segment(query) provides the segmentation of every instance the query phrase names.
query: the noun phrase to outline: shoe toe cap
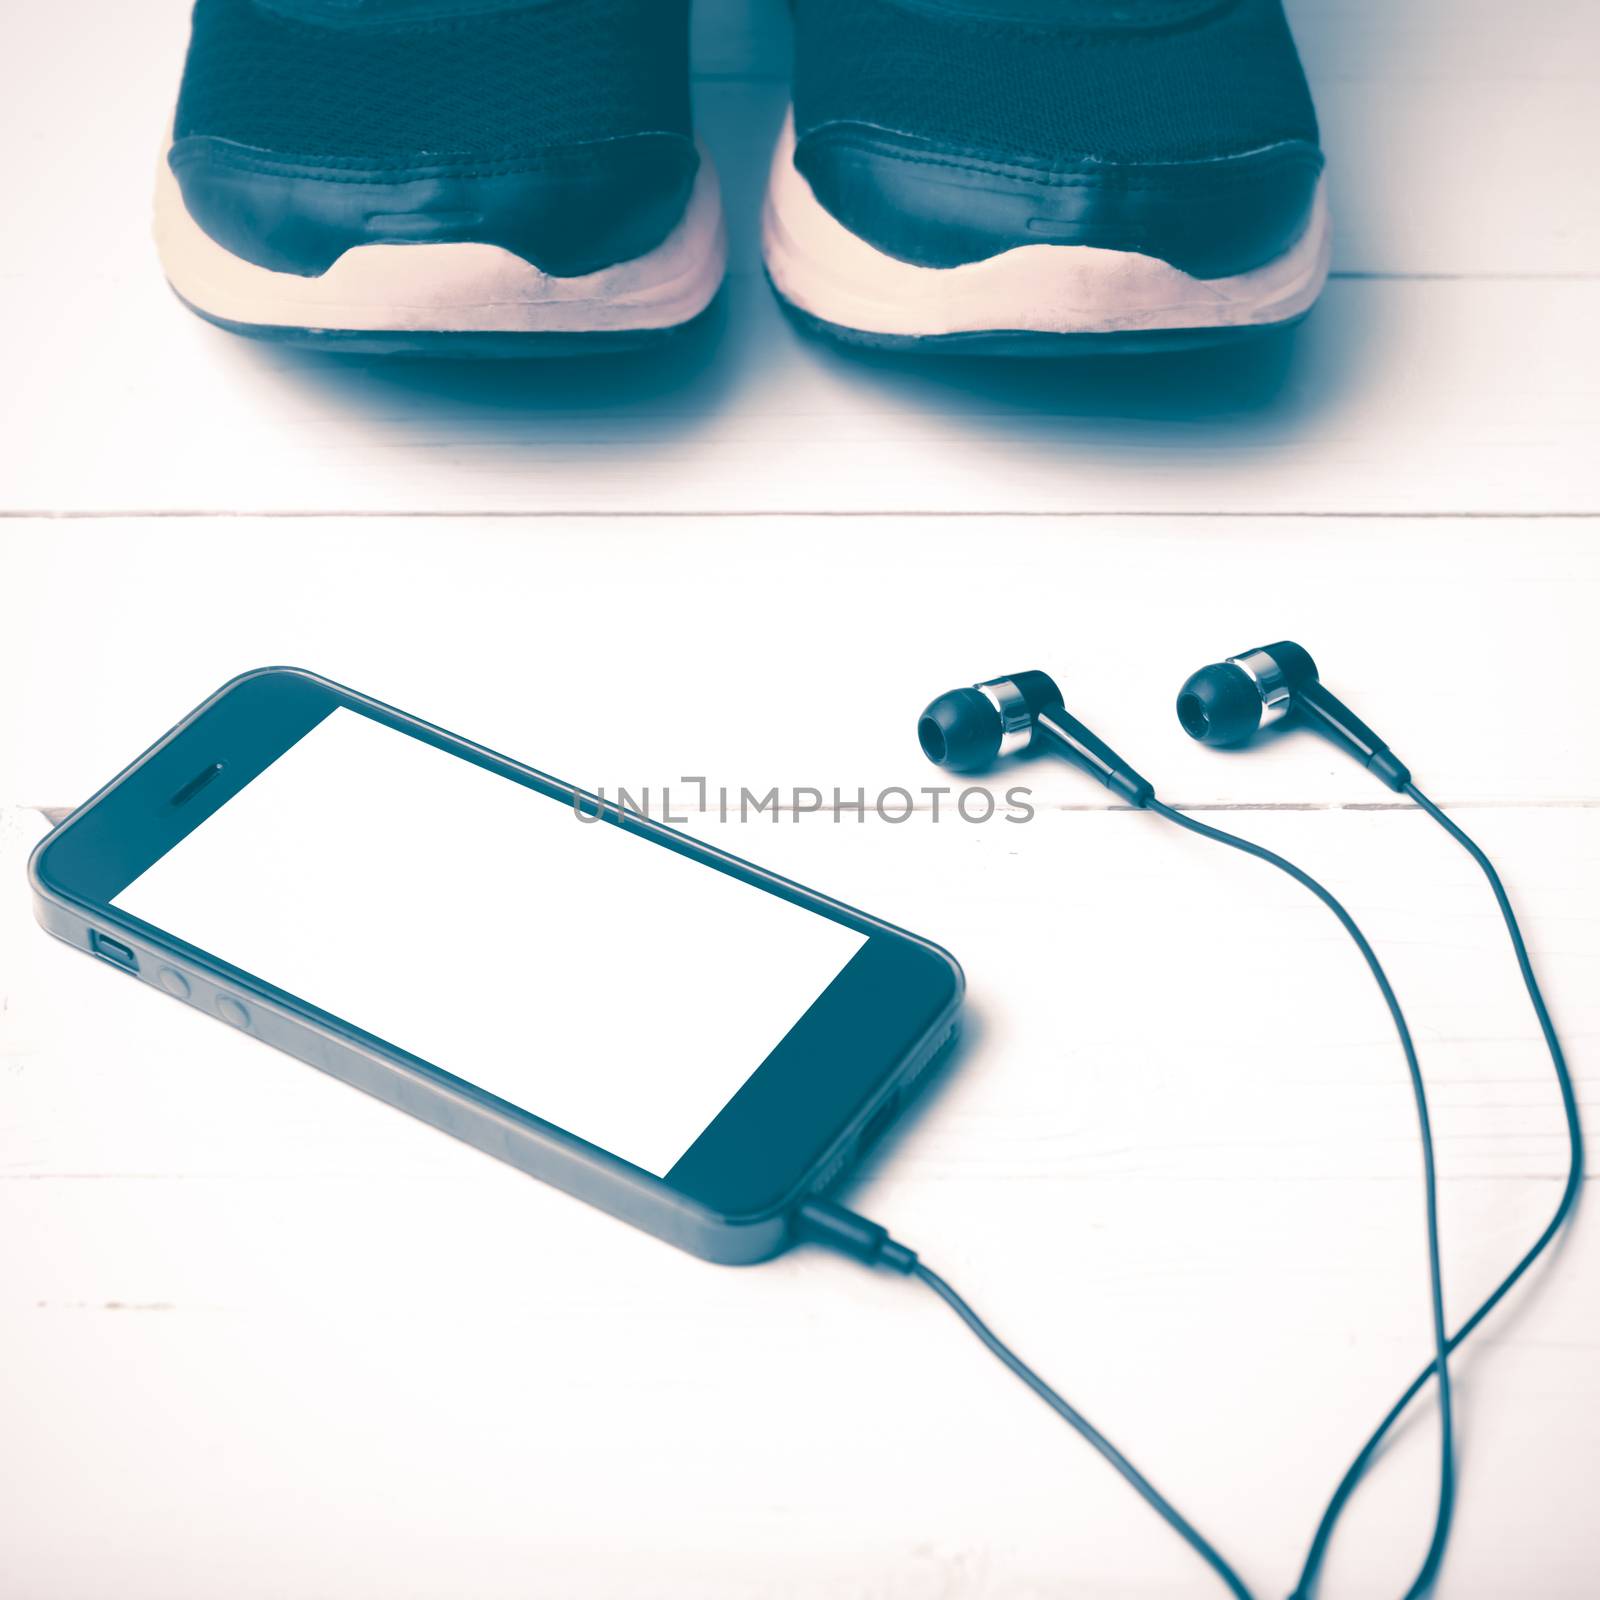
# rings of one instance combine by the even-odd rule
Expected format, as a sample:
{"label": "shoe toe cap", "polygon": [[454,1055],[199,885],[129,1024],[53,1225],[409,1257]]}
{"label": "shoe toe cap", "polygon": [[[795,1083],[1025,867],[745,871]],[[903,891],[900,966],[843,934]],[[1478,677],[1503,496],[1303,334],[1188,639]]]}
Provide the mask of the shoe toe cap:
{"label": "shoe toe cap", "polygon": [[1199,278],[1219,278],[1251,270],[1293,246],[1309,219],[1323,162],[1315,143],[1288,139],[1246,153],[1180,162],[1080,162],[1046,165],[953,147],[861,125],[831,125],[802,137],[794,161],[820,203],[848,229],[891,256],[923,266],[954,267],[1027,245],[1087,246],[1157,257]]}
{"label": "shoe toe cap", "polygon": [[375,166],[307,162],[211,136],[180,137],[167,155],[187,210],[204,232],[231,253],[269,270],[305,276],[321,275],[347,250],[364,244],[474,242],[497,244],[555,276],[576,277],[646,253],[664,240],[685,211],[699,160],[692,141],[680,134],[650,133],[584,145],[545,149],[504,159]]}

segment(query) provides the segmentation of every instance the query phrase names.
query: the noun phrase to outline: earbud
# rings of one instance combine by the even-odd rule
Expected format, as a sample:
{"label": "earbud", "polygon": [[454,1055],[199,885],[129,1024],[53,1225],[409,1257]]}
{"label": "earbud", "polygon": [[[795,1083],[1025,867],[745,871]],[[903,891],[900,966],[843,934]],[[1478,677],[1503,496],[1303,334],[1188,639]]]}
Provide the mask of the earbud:
{"label": "earbud", "polygon": [[1000,759],[1043,745],[1081,768],[1138,809],[1147,806],[1153,797],[1153,787],[1092,732],[1065,711],[1060,690],[1046,673],[1030,670],[949,692],[932,701],[918,719],[918,738],[925,755],[936,764],[960,772],[976,772]]}
{"label": "earbud", "polygon": [[1062,704],[1062,695],[1053,680],[1041,671],[1030,671],[945,693],[929,704],[918,720],[918,739],[926,756],[936,764],[960,772],[978,771],[991,765],[998,759],[1026,750],[1032,744],[1038,712]]}
{"label": "earbud", "polygon": [[1403,791],[1412,779],[1409,771],[1374,732],[1320,683],[1316,664],[1304,647],[1284,640],[1200,669],[1184,683],[1177,700],[1177,716],[1186,733],[1202,743],[1218,746],[1241,745],[1261,729],[1294,714],[1319,729],[1347,749],[1393,791]]}

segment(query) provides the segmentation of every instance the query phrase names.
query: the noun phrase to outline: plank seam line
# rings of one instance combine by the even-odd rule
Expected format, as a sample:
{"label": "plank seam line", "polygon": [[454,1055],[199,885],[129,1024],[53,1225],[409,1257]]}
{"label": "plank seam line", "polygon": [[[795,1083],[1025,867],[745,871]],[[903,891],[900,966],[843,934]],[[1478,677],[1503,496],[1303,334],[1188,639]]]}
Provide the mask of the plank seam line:
{"label": "plank seam line", "polygon": [[1600,509],[1512,510],[1291,510],[1229,509],[1177,510],[1169,508],[1101,509],[841,509],[737,508],[733,509],[523,508],[411,508],[394,509],[352,508],[250,509],[202,508],[136,508],[74,509],[0,508],[0,521],[299,520],[683,520],[928,519],[951,520],[1089,520],[1093,519],[1427,521],[1593,521],[1600,517]]}
{"label": "plank seam line", "polygon": [[1398,271],[1346,269],[1329,272],[1329,280],[1357,282],[1589,282],[1600,280],[1600,274],[1592,271],[1493,271],[1471,272],[1419,271],[1412,272]]}
{"label": "plank seam line", "polygon": [[[1173,802],[1173,809],[1186,813],[1421,813],[1410,802],[1363,801],[1240,801],[1240,802]],[[1584,811],[1600,808],[1600,798],[1522,799],[1521,800],[1466,799],[1439,803],[1452,810],[1507,811]],[[1114,802],[1056,802],[1036,797],[1034,809],[1063,814],[1133,813],[1134,807]],[[854,806],[841,806],[840,824],[833,824],[830,812],[781,803],[763,809],[762,816],[829,817],[830,825],[841,825],[845,818],[865,822],[865,816],[854,815],[862,809]],[[77,808],[65,805],[23,804],[19,809],[34,811],[54,824]],[[934,804],[912,803],[908,814],[933,814],[942,804],[948,810],[944,797]],[[719,815],[719,807],[708,806],[690,809],[687,815],[706,819]]]}

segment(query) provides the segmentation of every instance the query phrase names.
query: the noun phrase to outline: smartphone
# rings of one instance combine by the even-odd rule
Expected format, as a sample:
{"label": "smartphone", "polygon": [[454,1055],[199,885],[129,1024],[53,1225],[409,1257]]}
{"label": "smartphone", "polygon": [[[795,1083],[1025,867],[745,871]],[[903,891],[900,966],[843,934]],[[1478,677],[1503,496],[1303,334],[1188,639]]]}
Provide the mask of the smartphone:
{"label": "smartphone", "polygon": [[36,916],[47,931],[99,959],[692,1253],[726,1263],[753,1262],[784,1249],[798,1204],[836,1184],[882,1131],[955,1031],[964,983],[957,962],[937,946],[307,671],[269,667],[228,683],[41,841],[29,864]]}

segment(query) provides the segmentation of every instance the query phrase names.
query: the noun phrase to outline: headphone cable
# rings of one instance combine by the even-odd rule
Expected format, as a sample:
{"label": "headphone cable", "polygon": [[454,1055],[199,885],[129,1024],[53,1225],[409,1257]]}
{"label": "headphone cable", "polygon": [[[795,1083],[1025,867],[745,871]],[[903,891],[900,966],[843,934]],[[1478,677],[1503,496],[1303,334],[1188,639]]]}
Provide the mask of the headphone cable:
{"label": "headphone cable", "polygon": [[[1413,1041],[1398,1000],[1377,955],[1343,904],[1317,880],[1271,850],[1185,815],[1152,797],[1145,807],[1181,828],[1245,853],[1279,869],[1307,889],[1332,912],[1358,948],[1382,994],[1405,1055],[1416,1104],[1423,1152],[1429,1282],[1436,1356],[1391,1415],[1390,1422],[1435,1372],[1438,1376],[1441,1428],[1441,1459],[1438,1507],[1427,1559],[1406,1594],[1406,1600],[1418,1600],[1432,1584],[1447,1540],[1454,1497],[1453,1422],[1438,1236],[1437,1188],[1432,1135],[1425,1088]],[[942,1298],[990,1353],[1086,1440],[1214,1571],[1236,1600],[1253,1600],[1250,1590],[1226,1560],[1112,1443],[993,1332],[956,1291],[881,1227],[830,1201],[817,1199],[803,1204],[796,1216],[797,1235],[872,1265],[884,1266],[916,1278]],[[1338,1510],[1330,1507],[1333,1516],[1324,1519],[1328,1533]],[[1355,1471],[1343,1493],[1354,1487]]]}
{"label": "headphone cable", "polygon": [[[1309,874],[1269,849],[1197,820],[1152,798],[1147,808],[1187,831],[1240,851],[1279,869],[1311,892],[1333,913],[1359,950],[1381,992],[1398,1035],[1406,1063],[1416,1109],[1422,1153],[1430,1305],[1435,1358],[1406,1397],[1407,1401],[1433,1374],[1437,1376],[1440,1424],[1440,1459],[1438,1499],[1432,1536],[1423,1564],[1405,1594],[1405,1600],[1420,1600],[1432,1587],[1448,1541],[1455,1491],[1453,1404],[1447,1356],[1450,1344],[1446,1330],[1439,1239],[1437,1179],[1433,1138],[1425,1085],[1412,1038],[1397,997],[1378,957],[1348,911],[1334,895]],[[1303,1600],[1305,1574],[1294,1600]],[[1324,1522],[1331,1534],[1331,1522],[1325,1514]]]}
{"label": "headphone cable", "polygon": [[[1462,1344],[1509,1292],[1553,1241],[1575,1207],[1583,1180],[1583,1137],[1573,1082],[1508,895],[1489,857],[1458,825],[1412,783],[1407,782],[1403,791],[1471,856],[1488,881],[1508,933],[1520,973],[1554,1067],[1563,1106],[1570,1152],[1568,1176],[1553,1216],[1529,1249],[1448,1341],[1447,1354]],[[1319,1523],[1291,1600],[1309,1600],[1336,1524],[1348,1500],[1375,1457],[1390,1429],[1439,1367],[1438,1358],[1418,1374],[1380,1422],[1338,1484]],[[1422,1574],[1431,1580],[1438,1567],[1432,1549]]]}
{"label": "headphone cable", "polygon": [[796,1235],[873,1266],[884,1266],[916,1279],[940,1297],[993,1356],[1080,1435],[1124,1478],[1155,1512],[1215,1571],[1235,1600],[1256,1600],[1233,1568],[1199,1532],[1095,1426],[1006,1344],[947,1281],[919,1260],[914,1251],[894,1240],[884,1228],[828,1200],[814,1199],[802,1205],[794,1218]]}

